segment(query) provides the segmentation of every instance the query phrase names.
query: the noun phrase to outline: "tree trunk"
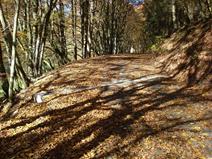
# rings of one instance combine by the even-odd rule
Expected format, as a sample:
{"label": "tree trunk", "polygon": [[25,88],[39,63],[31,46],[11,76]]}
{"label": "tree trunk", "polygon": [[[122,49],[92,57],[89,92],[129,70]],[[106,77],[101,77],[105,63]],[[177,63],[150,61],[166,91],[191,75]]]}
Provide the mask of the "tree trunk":
{"label": "tree trunk", "polygon": [[1,41],[0,44],[0,85],[1,83],[0,88],[1,90],[1,87],[4,92],[5,97],[8,97],[8,91],[9,85],[8,83],[6,71],[4,65],[3,58],[3,54],[1,46]]}
{"label": "tree trunk", "polygon": [[16,40],[17,42],[16,38],[18,21],[19,12],[20,8],[20,0],[16,0],[16,6],[14,18],[13,30],[12,39],[12,49],[11,58],[10,71],[9,86],[9,99],[11,103],[13,100],[14,91],[13,93],[14,80],[15,68],[16,52]]}
{"label": "tree trunk", "polygon": [[177,29],[176,16],[176,9],[175,0],[171,0],[172,4],[172,19],[174,30]]}
{"label": "tree trunk", "polygon": [[73,52],[74,56],[74,59],[77,60],[77,48],[78,50],[77,45],[77,39],[76,35],[77,31],[77,0],[72,0],[71,2],[71,6],[73,6],[72,9],[71,13],[72,17],[72,34],[74,49],[74,54]]}
{"label": "tree trunk", "polygon": [[60,6],[59,10],[59,14],[60,18],[59,19],[59,32],[60,38],[59,36],[60,42],[60,48],[61,48],[60,50],[62,55],[61,59],[62,57],[62,64],[66,64],[68,62],[67,51],[66,43],[65,28],[65,16],[64,9],[64,5],[62,1],[63,0],[59,0],[59,6]]}
{"label": "tree trunk", "polygon": [[[46,40],[48,33],[47,34],[47,29],[49,25],[50,17],[53,10],[56,5],[57,0],[52,0],[48,3],[50,4],[46,4],[47,11],[44,15],[43,13],[40,21],[40,25],[37,30],[37,28],[35,28],[35,31],[37,35],[36,41],[34,49],[33,67],[33,73],[34,77],[37,77],[41,75],[42,73],[42,64],[44,53]],[[36,18],[37,21],[39,17],[37,15]]]}
{"label": "tree trunk", "polygon": [[5,18],[3,10],[2,3],[0,3],[0,19],[1,25],[3,30],[4,42],[6,46],[7,52],[10,53],[12,52],[12,42],[11,44],[12,40],[12,35],[9,28],[10,28],[10,27],[7,22]]}
{"label": "tree trunk", "polygon": [[85,35],[85,16],[84,9],[85,5],[84,7],[85,3],[84,0],[80,0],[80,7],[81,21],[81,54],[82,58],[85,58],[85,51],[84,53],[85,49],[84,51],[85,37],[84,39]]}
{"label": "tree trunk", "polygon": [[210,0],[206,0],[206,3],[207,9],[209,13],[209,17],[212,17],[212,1]]}

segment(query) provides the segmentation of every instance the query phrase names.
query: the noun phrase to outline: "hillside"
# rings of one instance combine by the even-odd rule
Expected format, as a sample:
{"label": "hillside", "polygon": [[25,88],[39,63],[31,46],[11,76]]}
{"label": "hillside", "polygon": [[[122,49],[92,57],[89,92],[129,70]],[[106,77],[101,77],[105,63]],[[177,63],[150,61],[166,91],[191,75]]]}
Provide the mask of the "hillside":
{"label": "hillside", "polygon": [[[210,86],[212,83],[212,18],[202,22],[199,22],[191,26],[184,27],[174,34],[169,38],[165,40],[161,48],[163,54],[161,57],[162,66],[164,71],[168,72],[171,76],[176,78],[179,81],[183,81],[188,84],[192,84],[206,82],[204,83]],[[164,53],[167,55],[164,58]]]}
{"label": "hillside", "polygon": [[[206,92],[202,92],[178,82],[162,72],[155,61],[156,56],[151,56],[147,54],[141,55],[131,55],[105,56],[86,60],[82,60],[65,66],[49,73],[45,75],[27,89],[18,94],[16,103],[13,107],[8,116],[3,116],[0,125],[0,158],[32,158],[36,159],[47,158],[62,158],[66,159],[75,158],[131,158],[135,157],[148,159],[153,158],[206,158],[212,156],[210,139],[211,137],[211,102],[210,95]],[[42,103],[36,103],[32,97],[42,92],[45,94]]]}

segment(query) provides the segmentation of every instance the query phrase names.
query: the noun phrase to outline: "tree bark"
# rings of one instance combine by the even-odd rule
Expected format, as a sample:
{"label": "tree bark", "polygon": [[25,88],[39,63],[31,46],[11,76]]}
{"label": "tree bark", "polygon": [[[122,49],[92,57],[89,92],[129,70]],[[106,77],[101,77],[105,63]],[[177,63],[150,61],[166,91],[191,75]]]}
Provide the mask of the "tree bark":
{"label": "tree bark", "polygon": [[172,4],[172,19],[174,30],[177,29],[176,16],[176,9],[175,0],[171,0]]}
{"label": "tree bark", "polygon": [[3,30],[4,42],[6,46],[7,52],[10,53],[12,52],[12,42],[11,44],[12,40],[12,35],[10,31],[10,27],[7,22],[6,18],[5,18],[3,10],[2,3],[0,3],[0,19],[1,25]]}
{"label": "tree bark", "polygon": [[0,89],[1,87],[4,92],[5,97],[8,97],[8,92],[9,84],[8,83],[6,71],[4,65],[3,58],[3,54],[1,46],[1,41],[0,44],[0,78],[1,84]]}
{"label": "tree bark", "polygon": [[[48,34],[47,31],[47,27],[48,29],[51,14],[56,5],[57,0],[51,0],[49,3],[49,5],[46,4],[47,11],[44,15],[43,13],[40,22],[39,27],[36,27],[35,30],[37,36],[34,49],[33,68],[33,73],[34,77],[37,77],[41,75],[42,73],[42,64],[44,53],[45,48],[46,40]],[[39,17],[35,15],[36,19],[37,21]],[[38,5],[39,7],[39,4]]]}
{"label": "tree bark", "polygon": [[20,8],[20,0],[16,0],[16,6],[14,18],[13,30],[12,39],[12,48],[11,59],[10,70],[9,85],[9,99],[11,103],[13,100],[14,91],[13,93],[14,80],[15,68],[16,52],[16,43],[17,39],[16,38],[18,23],[18,19]]}

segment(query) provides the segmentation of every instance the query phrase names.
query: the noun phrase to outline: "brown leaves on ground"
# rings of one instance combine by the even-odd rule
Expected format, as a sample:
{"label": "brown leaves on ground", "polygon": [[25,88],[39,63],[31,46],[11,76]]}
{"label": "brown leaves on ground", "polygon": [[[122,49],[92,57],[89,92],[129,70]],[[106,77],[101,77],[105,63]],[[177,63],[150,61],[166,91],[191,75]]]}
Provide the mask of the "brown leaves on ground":
{"label": "brown leaves on ground", "polygon": [[[211,151],[212,114],[210,89],[205,90],[197,89],[180,84],[169,78],[163,78],[155,80],[151,80],[147,79],[141,83],[135,83],[127,86],[113,85],[98,87],[104,83],[109,83],[115,80],[131,80],[148,77],[150,75],[161,74],[159,69],[154,64],[154,58],[149,58],[149,55],[124,55],[120,56],[108,56],[96,58],[88,60],[84,60],[65,66],[46,75],[18,95],[18,102],[13,106],[12,117],[6,118],[0,122],[0,158],[4,159],[11,158],[31,158],[36,159],[47,158],[56,159],[61,158],[66,159],[89,158],[125,158],[154,159],[181,158],[208,158],[212,156]],[[37,92],[50,90],[52,93],[44,97],[44,103],[38,104],[33,101],[32,96]],[[96,87],[93,89],[87,89],[73,93],[69,93],[71,89],[92,87]],[[67,89],[66,93],[59,94],[65,89]]]}

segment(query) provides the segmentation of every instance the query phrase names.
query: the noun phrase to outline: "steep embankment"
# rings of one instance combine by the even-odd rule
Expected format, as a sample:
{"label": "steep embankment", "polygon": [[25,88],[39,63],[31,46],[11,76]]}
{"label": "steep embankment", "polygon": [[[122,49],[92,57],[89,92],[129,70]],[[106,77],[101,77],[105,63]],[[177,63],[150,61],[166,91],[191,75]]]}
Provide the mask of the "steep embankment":
{"label": "steep embankment", "polygon": [[164,43],[161,47],[164,53],[168,53],[165,58],[161,55],[163,69],[174,77],[181,81],[185,81],[189,84],[200,83],[204,80],[204,83],[211,84],[212,77],[211,76],[212,68],[211,70],[212,62],[212,19],[211,19],[204,22],[200,22],[192,26],[183,28],[174,34],[168,39],[164,41]]}

